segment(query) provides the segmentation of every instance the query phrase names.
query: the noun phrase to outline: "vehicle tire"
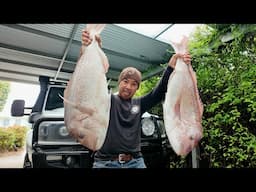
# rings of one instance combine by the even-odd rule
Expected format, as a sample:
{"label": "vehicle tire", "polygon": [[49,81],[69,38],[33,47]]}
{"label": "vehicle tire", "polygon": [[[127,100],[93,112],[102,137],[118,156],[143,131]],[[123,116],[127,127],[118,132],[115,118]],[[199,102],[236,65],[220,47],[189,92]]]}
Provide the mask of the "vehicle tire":
{"label": "vehicle tire", "polygon": [[24,159],[23,168],[32,168],[31,163],[29,160],[28,155],[28,153],[26,153]]}

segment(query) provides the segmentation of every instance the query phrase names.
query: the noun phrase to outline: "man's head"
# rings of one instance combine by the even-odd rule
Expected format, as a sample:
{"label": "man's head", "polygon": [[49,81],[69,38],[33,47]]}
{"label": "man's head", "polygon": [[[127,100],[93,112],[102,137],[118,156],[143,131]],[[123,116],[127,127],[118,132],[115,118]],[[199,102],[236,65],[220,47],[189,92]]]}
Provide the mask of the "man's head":
{"label": "man's head", "polygon": [[119,76],[118,82],[119,86],[119,96],[124,99],[129,99],[134,95],[136,91],[139,87],[141,80],[141,73],[136,68],[132,67],[128,67],[124,69],[123,69]]}

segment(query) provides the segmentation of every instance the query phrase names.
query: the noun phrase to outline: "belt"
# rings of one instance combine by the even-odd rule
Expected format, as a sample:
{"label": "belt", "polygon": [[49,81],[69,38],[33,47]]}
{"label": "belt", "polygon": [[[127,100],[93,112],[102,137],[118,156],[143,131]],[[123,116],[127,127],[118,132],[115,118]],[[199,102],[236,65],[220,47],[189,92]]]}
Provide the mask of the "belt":
{"label": "belt", "polygon": [[101,157],[103,156],[99,157],[100,156],[95,157],[96,159],[103,160],[108,160],[117,161],[121,164],[126,163],[130,161],[135,158],[135,159],[143,156],[142,155],[140,152],[138,152],[133,154],[127,153],[129,154],[124,153],[120,153],[120,154],[113,155],[106,157]]}
{"label": "belt", "polygon": [[121,164],[128,162],[134,158],[131,154],[118,154],[118,156],[113,158],[113,160],[117,161]]}

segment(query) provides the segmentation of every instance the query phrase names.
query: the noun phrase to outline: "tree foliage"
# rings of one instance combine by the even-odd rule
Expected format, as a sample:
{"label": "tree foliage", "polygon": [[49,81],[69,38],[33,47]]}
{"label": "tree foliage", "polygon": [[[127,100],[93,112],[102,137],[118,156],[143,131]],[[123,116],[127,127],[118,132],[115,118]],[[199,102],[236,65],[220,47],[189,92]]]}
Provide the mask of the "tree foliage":
{"label": "tree foliage", "polygon": [[10,83],[5,81],[0,81],[0,112],[2,111],[4,107],[7,100],[10,89]]}
{"label": "tree foliage", "polygon": [[193,66],[196,70],[198,81],[198,85],[204,105],[203,125],[204,129],[204,137],[201,143],[201,160],[207,163],[207,167],[256,167],[256,161],[256,102],[256,25],[237,24],[227,25],[215,25],[201,27],[195,34],[190,44],[190,50],[193,60]]}
{"label": "tree foliage", "polygon": [[[198,87],[204,106],[203,122],[204,136],[200,143],[200,167],[223,167],[227,168],[256,167],[256,101],[256,24],[211,24],[209,25],[203,25],[197,29],[190,39],[189,48],[192,58],[192,66],[196,72]],[[174,154],[171,157],[171,167],[184,167],[191,166],[191,153],[186,158],[179,157]],[[155,77],[142,83],[142,89],[140,93],[145,93],[152,89],[156,84],[160,77]],[[159,106],[158,112],[161,113],[162,106]]]}

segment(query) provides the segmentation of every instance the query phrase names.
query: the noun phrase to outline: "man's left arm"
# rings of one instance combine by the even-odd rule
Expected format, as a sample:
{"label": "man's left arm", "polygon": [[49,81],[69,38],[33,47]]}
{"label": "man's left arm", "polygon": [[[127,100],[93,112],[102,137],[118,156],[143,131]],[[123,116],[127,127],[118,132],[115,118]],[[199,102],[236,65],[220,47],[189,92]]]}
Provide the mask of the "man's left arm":
{"label": "man's left arm", "polygon": [[183,59],[183,60],[186,64],[190,64],[191,62],[191,57],[189,53],[182,54],[178,53],[175,53],[171,58],[168,63],[168,66],[164,72],[164,73],[161,79],[156,87],[149,93],[142,97],[141,98],[141,107],[142,113],[148,110],[158,103],[164,100],[167,89],[169,78],[174,69],[176,65],[177,59],[179,58]]}
{"label": "man's left arm", "polygon": [[162,77],[157,86],[150,92],[144,96],[141,97],[141,107],[142,113],[143,113],[151,108],[155,105],[163,100],[164,100],[165,94],[167,90],[167,86],[168,82],[170,76],[173,71],[173,68],[169,66],[168,66],[164,72]]}

